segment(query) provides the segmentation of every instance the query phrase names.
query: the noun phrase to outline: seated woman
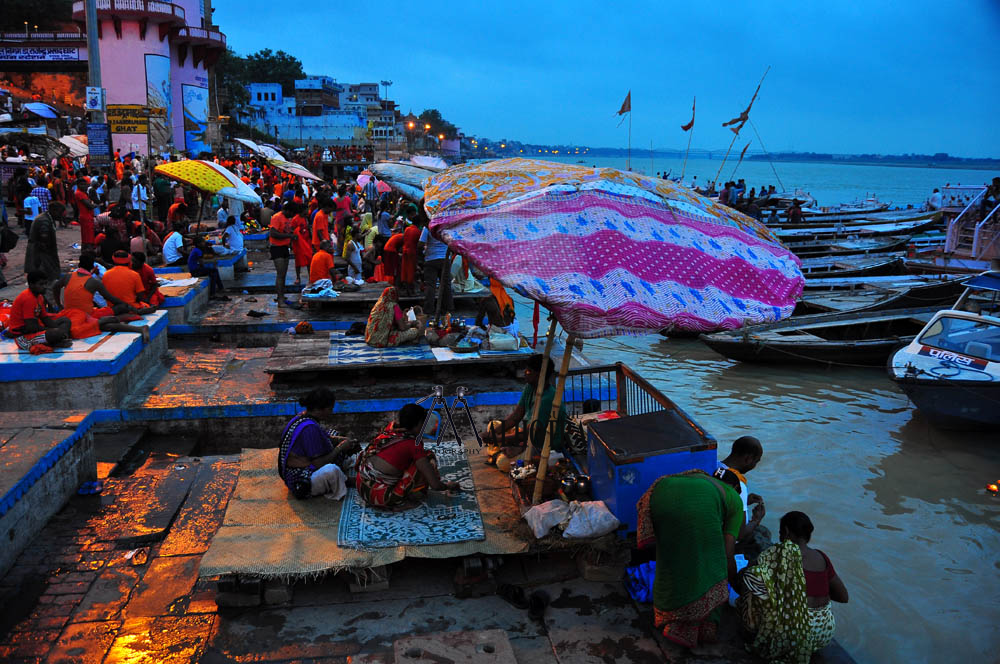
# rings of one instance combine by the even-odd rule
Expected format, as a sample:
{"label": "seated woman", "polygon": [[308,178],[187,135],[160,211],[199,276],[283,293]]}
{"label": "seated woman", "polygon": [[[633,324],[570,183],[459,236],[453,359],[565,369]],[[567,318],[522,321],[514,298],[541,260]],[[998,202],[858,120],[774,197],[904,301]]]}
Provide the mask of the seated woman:
{"label": "seated woman", "polygon": [[660,477],[638,501],[637,547],[641,549],[656,544],[656,567],[653,588],[654,624],[669,641],[693,649],[715,640],[721,615],[719,608],[728,601],[729,593],[727,581],[736,587],[735,541],[744,518],[743,506],[739,496],[731,486],[699,470]]}
{"label": "seated woman", "polygon": [[484,323],[487,319],[490,325],[503,328],[510,326],[514,322],[515,312],[513,301],[501,283],[496,278],[490,278],[490,294],[484,297],[480,302],[479,309],[474,323],[480,327],[484,327]]}
{"label": "seated woman", "polygon": [[417,404],[412,403],[404,406],[399,412],[396,420],[360,454],[357,463],[356,488],[366,503],[373,506],[404,509],[415,505],[413,498],[428,489],[453,491],[461,489],[457,481],[441,482],[433,452],[424,449],[422,441],[416,439],[428,411]]}
{"label": "seated woman", "polygon": [[332,436],[324,426],[332,424],[335,399],[333,392],[325,388],[318,388],[311,391],[298,402],[306,409],[294,417],[284,429],[279,449],[278,462],[279,475],[296,498],[302,499],[329,493],[339,500],[347,493],[346,475],[338,465],[358,446],[345,438]]}
{"label": "seated woman", "polygon": [[365,330],[365,342],[370,346],[379,348],[396,346],[406,343],[419,340],[422,336],[424,317],[419,314],[416,321],[409,321],[398,304],[398,293],[395,287],[385,287],[382,294],[371,310]]}
{"label": "seated woman", "polygon": [[747,649],[770,661],[809,662],[812,653],[825,647],[832,639],[835,628],[835,621],[829,601],[848,602],[848,592],[826,554],[807,546],[814,528],[808,515],[793,510],[780,519],[780,543],[764,551],[753,564],[740,575],[747,589],[737,601],[744,627],[751,634]]}

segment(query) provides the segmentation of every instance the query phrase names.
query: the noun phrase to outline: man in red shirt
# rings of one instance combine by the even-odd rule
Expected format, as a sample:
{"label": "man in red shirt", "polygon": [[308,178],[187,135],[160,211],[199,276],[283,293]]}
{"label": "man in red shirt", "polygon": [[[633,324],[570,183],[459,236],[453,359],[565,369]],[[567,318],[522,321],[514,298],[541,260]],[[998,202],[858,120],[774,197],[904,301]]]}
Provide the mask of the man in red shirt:
{"label": "man in red shirt", "polygon": [[345,235],[346,227],[354,213],[350,196],[346,185],[341,185],[338,190],[338,197],[334,202],[336,213],[335,217],[336,255],[342,254]]}
{"label": "man in red shirt", "polygon": [[290,244],[294,234],[289,227],[291,212],[287,203],[281,211],[271,217],[269,229],[270,255],[275,265],[276,277],[277,306],[283,309],[286,305],[284,294],[286,277],[290,255]]}
{"label": "man in red shirt", "polygon": [[67,318],[55,318],[50,316],[45,305],[44,293],[49,284],[49,279],[45,273],[37,270],[28,273],[27,278],[28,287],[15,298],[9,320],[9,328],[14,337],[15,342],[20,349],[30,351],[33,346],[46,345],[53,348],[71,346],[70,337],[71,321]]}
{"label": "man in red shirt", "polygon": [[81,234],[81,252],[96,253],[94,218],[93,211],[95,207],[87,192],[88,185],[81,176],[77,181],[77,188],[73,195],[74,203]]}

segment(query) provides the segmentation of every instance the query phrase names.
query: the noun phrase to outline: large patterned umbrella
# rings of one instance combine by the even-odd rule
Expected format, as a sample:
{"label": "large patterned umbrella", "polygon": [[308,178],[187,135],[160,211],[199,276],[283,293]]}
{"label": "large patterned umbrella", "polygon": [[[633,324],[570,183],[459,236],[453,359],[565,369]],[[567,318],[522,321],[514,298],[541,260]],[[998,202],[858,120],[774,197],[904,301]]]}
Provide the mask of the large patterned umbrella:
{"label": "large patterned umbrella", "polygon": [[262,204],[259,195],[233,173],[224,167],[213,162],[201,160],[184,160],[157,165],[154,170],[168,177],[191,185],[202,191],[258,205]]}
{"label": "large patterned umbrella", "polygon": [[419,202],[423,197],[423,189],[424,183],[429,177],[438,173],[438,169],[432,169],[401,162],[380,162],[371,166],[371,170],[378,179],[386,183],[394,190],[413,202]]}
{"label": "large patterned umbrella", "polygon": [[267,161],[272,165],[281,170],[288,173],[307,180],[322,181],[322,179],[300,164],[280,159],[272,158]]}
{"label": "large patterned umbrella", "polygon": [[[549,421],[557,421],[574,337],[589,338],[673,329],[695,330],[730,329],[752,322],[774,321],[790,315],[804,284],[797,259],[764,225],[669,181],[612,169],[599,169],[517,158],[455,167],[430,177],[424,185],[424,202],[432,231],[475,266],[521,294],[545,305],[569,334]],[[551,430],[547,433],[537,474],[533,502],[539,502],[550,450]],[[550,355],[556,320],[552,322],[544,354]],[[535,402],[540,403],[546,365],[544,361]],[[537,410],[532,417],[532,428],[540,418]]]}
{"label": "large patterned umbrella", "polygon": [[550,309],[569,334],[586,338],[674,329],[697,331],[737,328],[747,323],[776,321],[791,314],[804,283],[797,258],[761,223],[669,181],[614,169],[598,169],[518,158],[452,168],[430,178],[425,187],[425,208],[431,219],[430,228],[458,253],[487,274]]}

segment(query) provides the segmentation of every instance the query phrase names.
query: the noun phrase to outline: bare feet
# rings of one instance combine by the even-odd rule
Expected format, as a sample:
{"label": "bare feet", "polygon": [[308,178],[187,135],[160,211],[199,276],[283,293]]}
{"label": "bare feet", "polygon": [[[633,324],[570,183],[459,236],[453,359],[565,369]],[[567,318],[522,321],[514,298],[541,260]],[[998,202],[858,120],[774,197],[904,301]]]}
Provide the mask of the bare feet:
{"label": "bare feet", "polygon": [[149,325],[140,327],[142,338],[144,343],[148,344],[151,340],[151,335]]}

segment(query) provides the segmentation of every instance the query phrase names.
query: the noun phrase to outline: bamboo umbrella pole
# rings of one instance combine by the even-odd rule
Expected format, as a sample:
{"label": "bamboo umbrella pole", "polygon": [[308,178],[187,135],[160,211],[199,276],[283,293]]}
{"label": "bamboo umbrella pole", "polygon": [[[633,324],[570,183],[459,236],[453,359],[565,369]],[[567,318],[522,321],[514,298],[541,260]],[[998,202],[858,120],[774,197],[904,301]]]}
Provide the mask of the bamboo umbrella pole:
{"label": "bamboo umbrella pole", "polygon": [[551,448],[552,430],[558,421],[558,417],[563,401],[563,395],[573,347],[575,340],[575,335],[571,334],[567,337],[558,380],[552,404],[552,409],[549,420],[550,426],[546,427],[545,440],[538,466],[532,501],[533,506],[538,504],[541,498],[544,481],[547,472],[549,456]]}
{"label": "bamboo umbrella pole", "polygon": [[533,410],[527,431],[527,444],[521,457],[526,463],[530,460],[532,447],[531,443],[532,435],[539,419],[541,400],[545,385],[548,378],[547,373],[549,361],[553,350],[557,320],[552,316],[547,336],[533,402]]}

